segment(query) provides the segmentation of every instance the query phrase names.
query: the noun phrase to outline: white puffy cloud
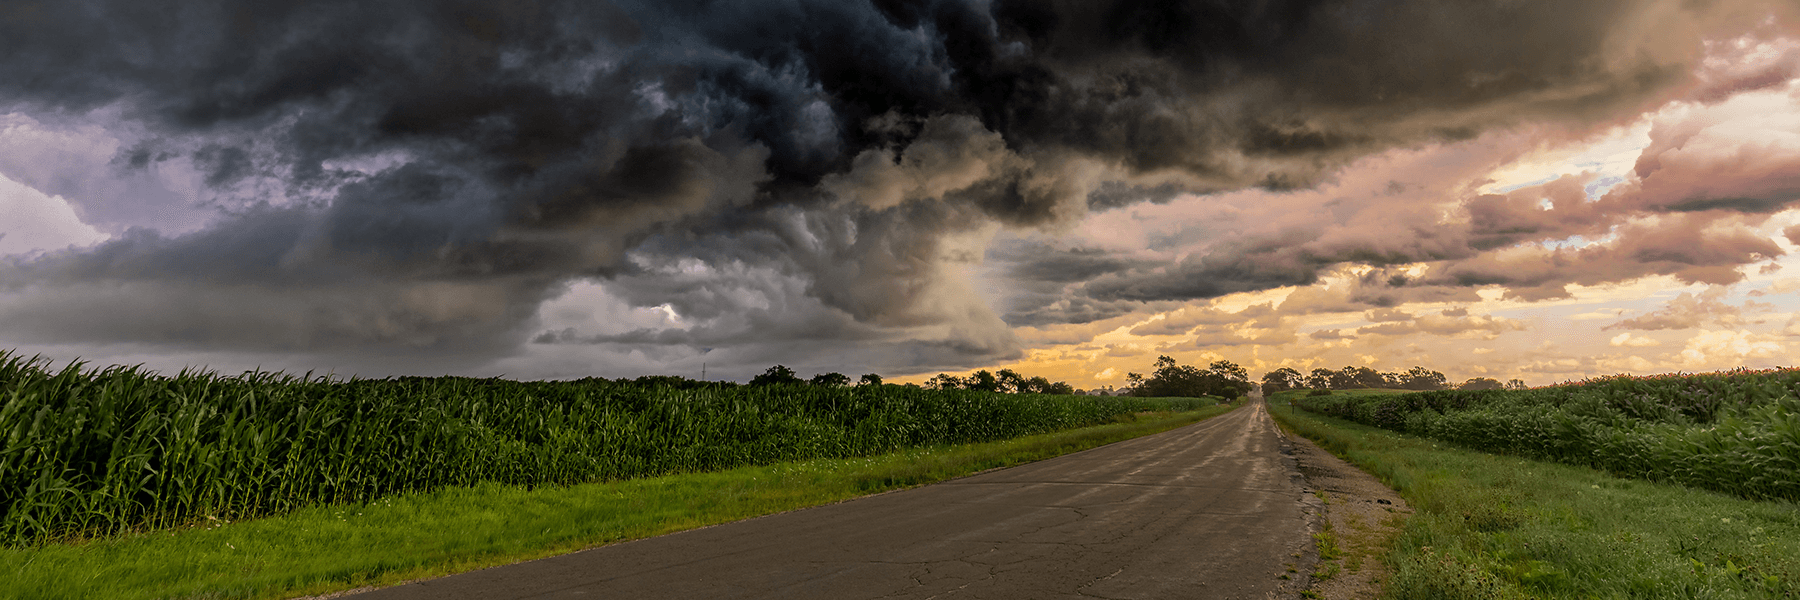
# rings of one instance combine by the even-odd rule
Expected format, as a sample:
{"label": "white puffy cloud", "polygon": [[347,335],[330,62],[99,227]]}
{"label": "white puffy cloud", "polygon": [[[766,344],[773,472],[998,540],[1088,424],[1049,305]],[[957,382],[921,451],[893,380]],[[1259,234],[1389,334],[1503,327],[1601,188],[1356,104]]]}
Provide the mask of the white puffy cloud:
{"label": "white puffy cloud", "polygon": [[1722,370],[1743,366],[1746,359],[1755,358],[1771,358],[1782,352],[1785,348],[1776,336],[1740,330],[1702,330],[1689,339],[1678,355],[1681,366],[1693,370]]}
{"label": "white puffy cloud", "polygon": [[1660,342],[1651,338],[1639,336],[1635,336],[1628,332],[1617,335],[1609,340],[1609,345],[1616,347],[1651,347],[1660,345]]}
{"label": "white puffy cloud", "polygon": [[0,255],[25,253],[36,250],[55,250],[73,246],[86,246],[106,240],[108,236],[80,220],[71,206],[61,197],[50,196],[0,174],[0,215],[6,215],[0,222]]}

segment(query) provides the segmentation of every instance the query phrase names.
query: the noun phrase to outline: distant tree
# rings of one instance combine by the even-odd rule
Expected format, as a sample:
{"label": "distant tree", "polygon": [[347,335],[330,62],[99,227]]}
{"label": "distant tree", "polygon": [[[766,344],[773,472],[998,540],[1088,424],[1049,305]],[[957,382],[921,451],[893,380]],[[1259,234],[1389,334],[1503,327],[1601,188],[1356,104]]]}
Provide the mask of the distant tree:
{"label": "distant tree", "polygon": [[1497,380],[1490,378],[1483,378],[1479,377],[1470,379],[1458,386],[1458,390],[1494,390],[1503,389],[1504,385]]}
{"label": "distant tree", "polygon": [[979,370],[963,380],[965,389],[994,392],[999,391],[1000,384],[998,378],[992,373],[986,370]]}
{"label": "distant tree", "polygon": [[1210,364],[1208,370],[1212,373],[1228,381],[1248,383],[1249,379],[1249,375],[1246,369],[1227,360],[1219,360]]}
{"label": "distant tree", "polygon": [[936,376],[926,381],[924,386],[928,389],[943,390],[961,389],[965,387],[963,379],[959,377],[941,373]]}
{"label": "distant tree", "polygon": [[619,378],[619,382],[645,387],[669,387],[679,389],[693,389],[705,387],[725,387],[727,382],[709,382],[689,379],[677,376],[659,375],[646,375],[631,379]]}
{"label": "distant tree", "polygon": [[752,385],[760,385],[795,384],[804,382],[798,378],[793,370],[782,365],[776,365],[771,367],[762,374],[755,377],[748,383]]}
{"label": "distant tree", "polygon": [[1010,369],[1002,369],[995,375],[997,382],[997,391],[1008,393],[1034,393],[1029,380],[1017,372]]}
{"label": "distant tree", "polygon": [[1165,355],[1158,358],[1155,372],[1147,377],[1134,373],[1128,374],[1127,379],[1134,383],[1130,393],[1135,396],[1146,397],[1196,397],[1208,395],[1235,398],[1249,391],[1248,374],[1240,367],[1227,361],[1217,361],[1206,371],[1190,365],[1180,365],[1171,357]]}
{"label": "distant tree", "polygon": [[1524,381],[1515,378],[1508,381],[1505,386],[1505,389],[1512,390],[1524,390],[1528,389],[1528,385]]}
{"label": "distant tree", "polygon": [[1042,376],[1027,376],[1010,369],[1003,369],[996,373],[985,370],[978,370],[965,377],[960,377],[941,373],[926,382],[925,387],[938,390],[962,389],[1020,394],[1032,393],[1045,394],[1071,394],[1075,391],[1072,385],[1065,382],[1053,382]]}
{"label": "distant tree", "polygon": [[1330,389],[1333,374],[1333,371],[1323,368],[1314,368],[1305,379],[1305,387],[1313,389]]}
{"label": "distant tree", "polygon": [[1262,379],[1262,389],[1265,394],[1271,394],[1276,392],[1304,387],[1305,383],[1305,377],[1293,368],[1283,367],[1267,373]]}
{"label": "distant tree", "polygon": [[1421,366],[1416,366],[1399,375],[1399,387],[1403,389],[1416,390],[1440,390],[1448,387],[1447,379],[1444,374]]}
{"label": "distant tree", "polygon": [[871,373],[862,376],[858,385],[871,386],[879,386],[883,384],[883,379],[879,374]]}
{"label": "distant tree", "polygon": [[1345,380],[1349,383],[1349,387],[1378,389],[1388,387],[1389,381],[1388,377],[1377,370],[1367,367],[1346,367],[1342,373]]}
{"label": "distant tree", "polygon": [[809,383],[813,385],[827,387],[838,387],[848,385],[850,381],[849,377],[840,373],[832,372],[817,375],[811,379]]}

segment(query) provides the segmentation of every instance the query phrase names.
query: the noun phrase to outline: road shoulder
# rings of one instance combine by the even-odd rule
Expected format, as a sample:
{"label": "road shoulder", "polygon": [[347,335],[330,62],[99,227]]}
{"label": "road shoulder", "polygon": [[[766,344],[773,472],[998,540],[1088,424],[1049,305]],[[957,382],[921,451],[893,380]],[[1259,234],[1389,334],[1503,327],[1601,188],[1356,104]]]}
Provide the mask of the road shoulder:
{"label": "road shoulder", "polygon": [[1383,484],[1375,477],[1334,456],[1302,436],[1288,435],[1298,470],[1306,480],[1306,490],[1323,500],[1324,519],[1315,525],[1316,554],[1331,554],[1334,547],[1336,557],[1318,556],[1308,589],[1315,594],[1311,597],[1333,600],[1371,600],[1378,597],[1390,570],[1383,559],[1412,510],[1397,492]]}

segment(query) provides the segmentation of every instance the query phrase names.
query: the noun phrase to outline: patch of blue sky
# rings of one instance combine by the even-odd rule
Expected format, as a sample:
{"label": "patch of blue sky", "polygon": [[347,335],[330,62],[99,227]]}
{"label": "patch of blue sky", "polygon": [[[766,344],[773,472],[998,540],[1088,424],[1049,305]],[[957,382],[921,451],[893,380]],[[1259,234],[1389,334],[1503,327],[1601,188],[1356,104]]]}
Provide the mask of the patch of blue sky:
{"label": "patch of blue sky", "polygon": [[1494,188],[1488,193],[1503,194],[1523,188],[1545,184],[1564,176],[1560,173],[1552,173],[1541,178],[1519,183]]}
{"label": "patch of blue sky", "polygon": [[1624,176],[1608,176],[1597,179],[1585,186],[1584,190],[1587,196],[1591,200],[1596,200],[1615,187],[1625,181]]}
{"label": "patch of blue sky", "polygon": [[1583,236],[1575,235],[1567,238],[1555,240],[1547,240],[1539,243],[1545,248],[1553,250],[1565,248],[1581,248],[1593,243]]}

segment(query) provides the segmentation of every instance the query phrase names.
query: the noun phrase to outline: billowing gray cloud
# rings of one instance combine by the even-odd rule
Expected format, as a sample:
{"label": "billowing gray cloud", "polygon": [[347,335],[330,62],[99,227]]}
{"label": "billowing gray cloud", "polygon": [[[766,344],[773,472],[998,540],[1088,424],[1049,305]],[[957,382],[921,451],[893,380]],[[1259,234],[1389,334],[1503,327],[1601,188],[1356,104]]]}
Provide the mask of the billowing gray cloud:
{"label": "billowing gray cloud", "polygon": [[[1161,261],[1061,250],[1010,259],[1009,277],[1034,283],[996,308],[964,278],[997,228],[1058,230],[1088,213],[1190,192],[1306,188],[1360,155],[1423,142],[1456,140],[1524,121],[1587,122],[1612,118],[1662,98],[1691,72],[1707,10],[1667,0],[1570,5],[1492,1],[1445,9],[1431,2],[1281,0],[1257,3],[956,1],[638,2],[132,2],[94,0],[0,6],[0,108],[52,122],[130,124],[109,167],[127,174],[178,162],[193,170],[217,215],[198,232],[127,231],[94,248],[14,258],[0,266],[0,334],[39,343],[110,342],[279,352],[506,353],[527,341],[694,348],[778,339],[821,347],[891,344],[893,352],[858,359],[893,365],[971,364],[1020,352],[1007,323],[1086,322],[1118,316],[1134,305],[1312,283],[1331,264],[1458,260],[1525,235],[1596,228],[1578,214],[1539,224],[1508,200],[1469,204],[1480,225],[1457,230],[1428,219],[1401,224],[1406,236],[1348,236],[1309,226],[1224,239],[1207,250]],[[574,281],[598,281],[635,306],[665,305],[702,323],[685,329],[605,334],[538,330],[535,308]],[[1707,282],[1735,258],[1704,254],[1718,240],[1710,247],[1644,260]],[[1421,282],[1386,281],[1391,289],[1450,288],[1492,275],[1466,264]],[[103,201],[71,199],[86,210],[126,215],[115,189]],[[1651,204],[1673,210],[1768,209],[1758,204]],[[1634,17],[1649,9],[1677,11],[1674,25]],[[1513,284],[1551,286],[1567,278],[1549,274]]]}

